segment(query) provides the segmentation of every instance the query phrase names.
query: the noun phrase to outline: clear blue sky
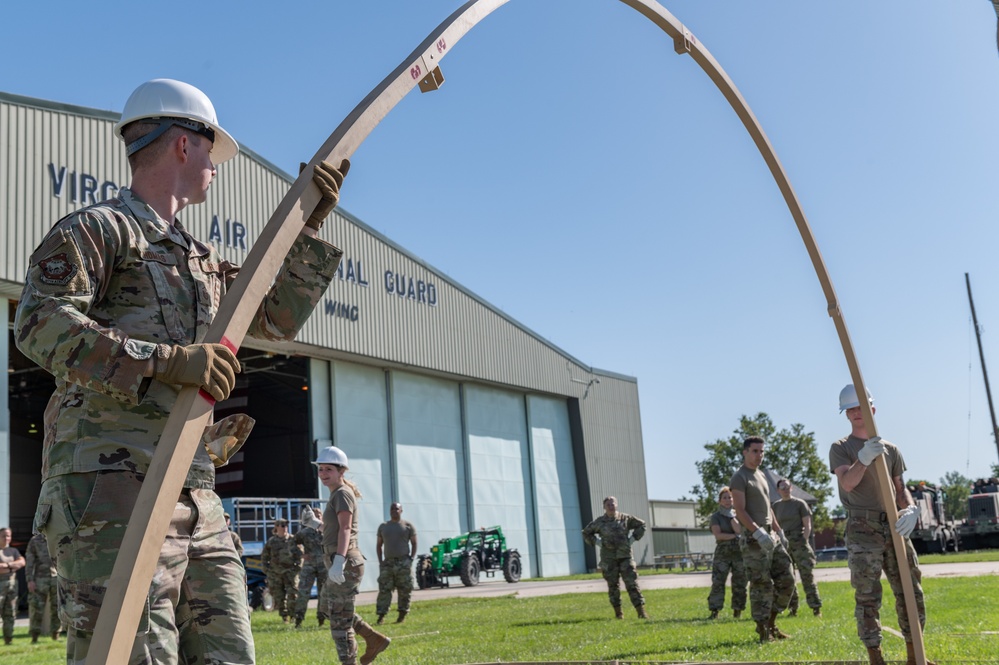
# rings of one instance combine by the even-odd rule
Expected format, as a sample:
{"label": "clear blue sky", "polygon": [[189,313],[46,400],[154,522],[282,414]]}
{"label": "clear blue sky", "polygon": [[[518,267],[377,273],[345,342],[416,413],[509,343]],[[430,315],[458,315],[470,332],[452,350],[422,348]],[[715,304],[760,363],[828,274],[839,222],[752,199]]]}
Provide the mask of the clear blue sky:
{"label": "clear blue sky", "polygon": [[[592,366],[638,377],[650,498],[670,499],[690,492],[705,443],[730,435],[740,415],[767,411],[780,428],[799,422],[815,434],[824,458],[830,442],[849,432],[836,400],[849,375],[821,290],[787,209],[759,153],[728,104],[691,59],[674,55],[671,40],[637,12],[613,0],[511,0],[451,49],[442,66],[447,82],[434,94],[411,93],[357,150],[341,206],[559,347]],[[726,69],[764,126],[800,197],[836,287],[867,383],[875,395],[880,433],[903,447],[911,476],[935,480],[949,470],[980,476],[999,459],[992,437],[963,277],[970,272],[987,356],[999,382],[999,61],[994,10],[988,0],[843,2],[677,0],[664,5],[688,26]],[[162,75],[192,82],[212,97],[223,126],[240,142],[289,172],[308,159],[351,109],[461,3],[456,0],[366,0],[362,2],[211,2],[172,10],[123,1],[87,6],[18,2],[4,8],[0,39],[0,90],[118,112],[136,84]]]}

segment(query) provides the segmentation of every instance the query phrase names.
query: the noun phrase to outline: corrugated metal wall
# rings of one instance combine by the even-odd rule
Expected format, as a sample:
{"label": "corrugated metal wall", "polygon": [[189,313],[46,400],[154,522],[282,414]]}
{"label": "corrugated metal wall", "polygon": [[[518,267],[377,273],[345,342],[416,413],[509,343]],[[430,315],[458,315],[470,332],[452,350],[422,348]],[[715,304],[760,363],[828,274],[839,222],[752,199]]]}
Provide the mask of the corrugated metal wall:
{"label": "corrugated metal wall", "polygon": [[[337,213],[327,223],[321,235],[346,251],[340,274],[292,348],[305,355],[398,367],[567,398],[578,408],[578,422],[573,425],[579,456],[581,509],[599,515],[602,496],[616,494],[624,511],[649,520],[636,379],[590,368],[513,320],[344,211]],[[52,103],[0,93],[0,210],[5,216],[0,238],[0,294],[18,298],[29,255],[54,221],[84,204],[110,196],[129,181],[124,148],[111,132],[118,114]],[[185,209],[179,217],[195,236],[212,243],[229,260],[240,263],[290,185],[289,176],[245,148],[238,157],[222,165],[205,204]],[[651,547],[635,548],[638,559],[651,558]]]}
{"label": "corrugated metal wall", "polygon": [[692,529],[698,527],[698,521],[696,515],[696,506],[695,502],[677,501],[666,501],[652,500],[650,506],[653,527],[672,528],[687,528]]}

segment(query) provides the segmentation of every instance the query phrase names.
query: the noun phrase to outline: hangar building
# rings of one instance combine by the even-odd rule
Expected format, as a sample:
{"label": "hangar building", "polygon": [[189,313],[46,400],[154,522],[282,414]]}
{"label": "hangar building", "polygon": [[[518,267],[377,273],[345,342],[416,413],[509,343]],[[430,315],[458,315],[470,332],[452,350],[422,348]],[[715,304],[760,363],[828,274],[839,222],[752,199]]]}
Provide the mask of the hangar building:
{"label": "hangar building", "polygon": [[[419,533],[421,553],[439,540],[481,526],[502,525],[510,546],[521,551],[525,577],[565,575],[595,568],[595,553],[581,542],[580,528],[601,512],[602,497],[616,494],[623,510],[649,521],[637,379],[586,365],[494,307],[339,207],[324,226],[322,236],[346,251],[337,278],[294,344],[273,347],[247,338],[239,354],[245,368],[231,397],[216,406],[218,412],[246,411],[258,422],[248,442],[232,463],[218,470],[217,487],[221,497],[324,497],[311,463],[317,447],[332,441],[349,454],[352,477],[364,492],[360,517],[362,550],[373,556],[376,525],[388,518],[388,503],[398,499]],[[13,527],[15,543],[28,540],[40,483],[43,411],[54,384],[48,374],[23,357],[13,344],[13,314],[31,253],[53,222],[79,207],[114,196],[130,180],[124,148],[111,129],[119,114],[0,93],[0,257],[0,316],[8,333],[0,337],[0,356],[7,359],[8,371],[0,376],[0,389],[10,396],[0,414],[0,490],[0,523]],[[195,236],[214,245],[227,260],[240,263],[290,185],[292,177],[246,148],[224,165],[204,204],[184,209],[180,218]],[[650,538],[636,546],[636,559],[651,564]],[[372,588],[376,576],[368,574],[365,587]]]}

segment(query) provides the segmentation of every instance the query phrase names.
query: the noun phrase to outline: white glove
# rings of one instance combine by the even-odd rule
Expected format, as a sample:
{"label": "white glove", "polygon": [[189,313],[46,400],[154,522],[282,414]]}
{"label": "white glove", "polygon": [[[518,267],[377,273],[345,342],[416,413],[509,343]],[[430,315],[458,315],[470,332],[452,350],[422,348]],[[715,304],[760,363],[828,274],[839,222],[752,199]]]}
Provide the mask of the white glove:
{"label": "white glove", "polygon": [[780,543],[786,551],[789,551],[789,543],[785,534],[783,530],[777,530],[776,534],[778,537]]}
{"label": "white glove", "polygon": [[331,567],[328,573],[328,577],[330,581],[336,584],[342,584],[345,580],[344,569],[345,561],[345,557],[339,554],[335,554],[332,563]]}
{"label": "white glove", "polygon": [[754,538],[759,544],[761,548],[768,554],[771,554],[775,548],[774,542],[769,533],[768,533],[761,527],[752,533]]}
{"label": "white glove", "polygon": [[318,529],[323,523],[321,519],[316,514],[311,507],[306,506],[302,508],[301,519],[302,526]]}
{"label": "white glove", "polygon": [[895,531],[904,538],[909,537],[915,528],[919,517],[919,511],[916,506],[911,505],[898,512],[899,517],[895,524]]}
{"label": "white glove", "polygon": [[734,509],[729,509],[727,513],[723,513],[725,514],[731,519],[735,519],[736,517],[736,513]]}
{"label": "white glove", "polygon": [[868,466],[880,455],[885,454],[885,447],[880,437],[874,437],[867,440],[862,448],[858,452],[858,459],[864,466]]}

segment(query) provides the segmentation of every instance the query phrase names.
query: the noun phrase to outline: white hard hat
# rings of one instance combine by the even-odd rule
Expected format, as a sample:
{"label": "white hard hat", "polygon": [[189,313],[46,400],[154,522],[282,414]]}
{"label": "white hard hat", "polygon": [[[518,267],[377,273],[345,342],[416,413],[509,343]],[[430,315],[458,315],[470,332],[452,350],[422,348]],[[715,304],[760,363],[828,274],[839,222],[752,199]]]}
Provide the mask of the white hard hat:
{"label": "white hard hat", "polygon": [[[839,397],[840,412],[859,406],[860,403],[853,384],[847,384],[841,391]],[[870,391],[865,388],[869,404],[873,405],[874,399],[871,395]]]}
{"label": "white hard hat", "polygon": [[120,120],[114,127],[114,133],[124,140],[122,129],[127,125],[138,120],[160,121],[160,128],[126,146],[127,154],[131,155],[151,143],[170,127],[176,125],[198,132],[213,141],[211,156],[213,164],[218,165],[236,156],[239,150],[237,142],[218,123],[214,108],[210,100],[201,90],[187,83],[170,79],[154,79],[140,85],[127,100]]}
{"label": "white hard hat", "polygon": [[325,464],[330,464],[347,468],[349,467],[348,459],[345,453],[340,449],[334,446],[330,446],[320,450],[316,460],[312,463],[316,465]]}

